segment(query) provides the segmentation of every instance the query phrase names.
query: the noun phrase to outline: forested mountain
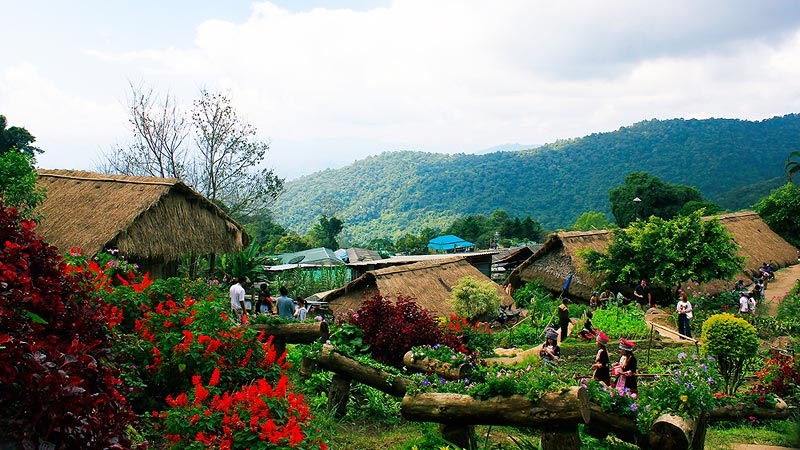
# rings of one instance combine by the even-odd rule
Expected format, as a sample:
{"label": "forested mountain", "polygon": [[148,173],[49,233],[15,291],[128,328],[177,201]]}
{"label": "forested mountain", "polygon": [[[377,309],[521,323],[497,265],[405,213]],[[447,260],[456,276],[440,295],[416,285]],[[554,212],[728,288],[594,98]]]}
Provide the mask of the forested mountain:
{"label": "forested mountain", "polygon": [[606,212],[611,220],[608,192],[623,183],[626,175],[634,171],[646,172],[667,182],[697,187],[704,196],[731,210],[748,208],[778,182],[789,153],[800,148],[800,115],[792,114],[761,121],[749,121],[728,119],[645,121],[610,132],[554,142],[530,150],[497,152],[482,155],[462,154],[452,155],[409,151],[387,152],[361,160],[340,169],[329,169],[288,182],[285,191],[273,207],[276,222],[303,234],[323,213],[344,220],[344,229],[340,240],[346,244],[364,243],[377,236],[394,239],[407,232],[418,233],[423,227],[444,228],[456,218],[468,214],[489,214],[498,209],[506,210],[512,218],[530,216],[548,229],[567,228],[585,211]]}

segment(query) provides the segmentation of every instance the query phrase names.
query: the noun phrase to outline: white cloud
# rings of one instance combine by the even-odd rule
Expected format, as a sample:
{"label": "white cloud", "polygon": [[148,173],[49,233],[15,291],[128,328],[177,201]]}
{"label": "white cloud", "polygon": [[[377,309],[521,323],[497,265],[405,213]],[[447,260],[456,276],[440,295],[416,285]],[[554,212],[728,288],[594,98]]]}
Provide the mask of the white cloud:
{"label": "white cloud", "polygon": [[[269,157],[280,175],[291,177],[389,149],[408,149],[452,152],[477,150],[506,142],[541,143],[617,128],[644,119],[682,117],[732,117],[756,119],[797,111],[800,98],[800,9],[791,1],[677,1],[656,3],[631,0],[607,1],[579,0],[567,2],[394,0],[389,6],[369,10],[327,9],[293,12],[269,3],[255,3],[248,19],[238,22],[211,19],[197,25],[191,45],[117,50],[106,42],[101,51],[84,42],[82,55],[91,58],[99,69],[63,68],[84,71],[88,84],[116,85],[116,97],[98,99],[58,84],[58,74],[39,72],[12,77],[19,64],[1,71],[0,100],[15,124],[24,124],[44,139],[46,133],[75,139],[94,136],[103,141],[126,140],[124,108],[119,99],[126,95],[128,80],[142,80],[189,103],[199,87],[229,89],[237,109],[274,143]],[[6,93],[18,89],[10,84],[37,91],[29,97]],[[67,110],[82,111],[83,119],[58,117]]]}

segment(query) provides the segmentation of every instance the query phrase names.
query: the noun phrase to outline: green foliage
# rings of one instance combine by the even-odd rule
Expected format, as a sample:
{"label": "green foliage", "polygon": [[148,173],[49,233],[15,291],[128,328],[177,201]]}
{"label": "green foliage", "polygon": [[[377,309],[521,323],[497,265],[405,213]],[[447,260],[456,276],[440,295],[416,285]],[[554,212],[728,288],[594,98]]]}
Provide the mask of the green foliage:
{"label": "green foliage", "polygon": [[604,275],[608,283],[630,285],[641,279],[648,279],[651,284],[670,289],[679,282],[687,280],[702,282],[718,279],[728,279],[740,272],[744,262],[743,257],[735,255],[739,247],[732,239],[726,228],[715,219],[702,221],[699,211],[686,216],[680,216],[670,220],[653,217],[646,221],[635,221],[626,229],[617,230],[606,254],[589,249],[581,254],[585,258],[587,267],[590,271]]}
{"label": "green foliage", "polygon": [[713,370],[713,357],[706,360],[695,355],[690,359],[684,352],[678,355],[679,360],[678,365],[667,374],[660,376],[645,389],[641,389],[641,395],[637,409],[638,413],[637,426],[641,432],[646,433],[661,414],[669,413],[684,417],[698,418],[701,413],[710,409],[713,405],[713,398],[712,387],[715,383],[715,374]]}
{"label": "green foliage", "polygon": [[518,308],[522,308],[529,309],[537,303],[547,300],[549,302],[554,301],[548,289],[542,285],[541,280],[536,280],[528,283],[514,291],[512,295]]}
{"label": "green foliage", "polygon": [[316,293],[322,292],[342,287],[350,281],[350,270],[345,266],[334,266],[330,267],[322,267],[312,270],[298,268],[279,272],[269,284],[274,287],[273,292],[277,292],[280,286],[286,286],[293,295],[307,297]]}
{"label": "green foliage", "polygon": [[[800,115],[787,115],[757,122],[727,119],[644,121],[607,133],[597,133],[581,138],[562,140],[529,150],[483,154],[443,154],[416,152],[388,152],[357,161],[345,167],[305,176],[286,184],[286,193],[277,200],[274,208],[283,226],[305,233],[332,204],[336,206],[336,214],[347,223],[340,240],[347,242],[367,242],[374,237],[399,238],[407,233],[418,234],[423,227],[444,229],[460,216],[481,214],[488,215],[499,209],[519,217],[530,215],[546,229],[568,228],[585,211],[596,211],[610,214],[609,191],[623,183],[625,175],[643,168],[667,182],[697,187],[705,197],[715,199],[727,191],[782,176],[787,154],[797,148],[796,136],[800,135]],[[750,196],[735,196],[721,206],[734,211],[749,207],[753,202]],[[744,147],[757,156],[757,162],[743,160],[740,153]],[[495,180],[502,173],[502,181],[487,187],[487,180]]]}
{"label": "green foliage", "polygon": [[712,316],[705,321],[702,328],[702,340],[705,352],[715,358],[719,368],[720,375],[723,380],[722,392],[726,394],[735,393],[744,380],[747,370],[751,368],[758,351],[758,340],[755,328],[743,319],[727,313]]}
{"label": "green foliage", "polygon": [[606,214],[601,212],[590,211],[582,214],[575,222],[571,229],[575,231],[603,230],[612,228],[612,223],[608,221]]}
{"label": "green foliage", "polygon": [[482,215],[471,215],[457,219],[445,230],[443,234],[452,234],[474,243],[480,248],[489,248],[492,244],[499,245],[498,237],[503,243],[513,244],[522,241],[540,241],[546,235],[541,225],[533,220],[528,216],[521,220],[517,216],[513,220],[505,210],[495,210],[489,218]]}
{"label": "green foliage", "polygon": [[44,188],[35,186],[38,178],[35,167],[35,159],[26,153],[15,151],[0,152],[0,200],[5,206],[16,208],[22,217],[32,218],[35,208],[44,201],[45,193]]}
{"label": "green foliage", "polygon": [[789,154],[784,168],[789,182],[791,182],[793,174],[797,173],[800,169],[800,151],[794,151]]}
{"label": "green foliage", "polygon": [[593,379],[581,380],[581,385],[586,389],[589,401],[597,405],[603,410],[620,416],[627,417],[636,418],[637,414],[637,396],[627,391],[621,392],[598,381]]}
{"label": "green foliage", "polygon": [[293,234],[285,235],[280,237],[275,245],[274,250],[275,254],[292,253],[305,250],[312,248],[311,243],[306,238]]}
{"label": "green foliage", "polygon": [[800,187],[792,183],[788,183],[770,193],[770,195],[760,200],[756,205],[755,210],[764,220],[774,232],[778,234],[788,242],[797,247],[800,247]]}
{"label": "green foliage", "polygon": [[606,309],[599,309],[594,312],[592,320],[595,327],[604,331],[607,335],[623,337],[630,340],[643,339],[649,335],[649,330],[644,320],[644,312],[636,309],[632,304],[628,306],[611,305]]}
{"label": "green foliage", "polygon": [[497,292],[496,284],[489,280],[482,282],[470,276],[466,276],[460,280],[458,284],[453,287],[451,294],[448,300],[451,304],[455,313],[470,320],[474,320],[483,315],[494,312],[500,304],[501,300]]}
{"label": "green foliage", "polygon": [[697,211],[701,211],[701,215],[706,216],[717,215],[729,212],[720,206],[710,201],[696,201],[692,200],[687,202],[677,211],[676,215],[686,216]]}
{"label": "green foliage", "polygon": [[521,347],[537,345],[543,342],[543,327],[533,323],[530,319],[526,319],[513,327],[507,338],[507,344],[516,347]]}
{"label": "green foliage", "polygon": [[247,248],[237,253],[221,255],[219,267],[222,273],[220,278],[227,278],[235,280],[241,277],[245,277],[252,281],[263,277],[264,272],[263,265],[270,259],[265,255],[261,254],[257,241],[253,240]]}
{"label": "green foliage", "polygon": [[4,115],[0,115],[0,155],[4,155],[13,149],[17,152],[27,156],[33,159],[36,153],[42,153],[42,150],[32,145],[31,144],[37,139],[29,133],[24,127],[16,127],[18,126],[7,127],[7,120]]}
{"label": "green foliage", "polygon": [[336,239],[336,236],[340,234],[343,228],[344,223],[334,216],[328,218],[324,213],[320,218],[318,223],[313,226],[309,232],[307,238],[313,247],[323,247],[335,250],[339,249],[339,244]]}
{"label": "green foliage", "polygon": [[612,213],[620,227],[626,227],[632,222],[654,216],[669,220],[676,216],[677,212],[688,202],[693,201],[699,202],[704,200],[698,190],[694,187],[670,184],[656,177],[651,176],[644,172],[632,172],[626,177],[624,185],[612,189],[609,193],[609,198]]}

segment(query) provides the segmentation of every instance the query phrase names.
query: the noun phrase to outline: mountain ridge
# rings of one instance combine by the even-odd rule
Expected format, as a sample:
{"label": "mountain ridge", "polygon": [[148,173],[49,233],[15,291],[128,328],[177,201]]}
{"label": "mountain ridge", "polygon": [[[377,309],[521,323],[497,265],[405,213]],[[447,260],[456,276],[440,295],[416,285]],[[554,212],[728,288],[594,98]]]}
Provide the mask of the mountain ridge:
{"label": "mountain ridge", "polygon": [[[726,192],[761,183],[763,189],[775,184],[775,179],[783,175],[783,165],[800,140],[800,114],[789,114],[759,121],[736,119],[694,119],[644,120],[611,132],[595,133],[579,138],[562,139],[530,149],[474,154],[446,154],[415,151],[382,152],[337,169],[327,169],[287,182],[285,191],[272,208],[277,222],[299,233],[304,233],[324,214],[340,218],[346,223],[340,241],[352,244],[363,244],[376,237],[395,239],[407,233],[417,233],[424,227],[445,229],[456,217],[471,214],[488,214],[497,209],[504,209],[513,217],[530,216],[548,229],[570,227],[581,213],[588,211],[604,212],[611,218],[607,191],[624,183],[625,176],[634,171],[647,172],[668,182],[696,186],[707,199],[724,198]],[[722,206],[733,210],[747,208],[752,204],[736,204],[739,195],[726,199]]]}

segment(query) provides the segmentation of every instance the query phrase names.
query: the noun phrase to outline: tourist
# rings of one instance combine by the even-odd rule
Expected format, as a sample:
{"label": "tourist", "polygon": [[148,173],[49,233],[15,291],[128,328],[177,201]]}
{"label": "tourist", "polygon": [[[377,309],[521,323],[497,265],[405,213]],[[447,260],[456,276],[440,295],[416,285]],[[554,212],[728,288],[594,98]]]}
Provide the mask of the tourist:
{"label": "tourist", "polygon": [[742,292],[739,301],[739,307],[738,312],[741,314],[748,314],[749,312],[749,300],[750,294],[747,292]]}
{"label": "tourist", "polygon": [[561,335],[561,342],[563,343],[566,339],[569,333],[569,324],[571,323],[570,319],[569,310],[567,305],[569,301],[566,297],[562,299],[562,304],[558,308],[558,313],[559,323]]}
{"label": "tourist", "polygon": [[598,305],[599,298],[598,293],[597,291],[593,291],[590,298],[589,303],[589,305],[592,311],[594,311],[597,309]]}
{"label": "tourist", "polygon": [[610,339],[602,330],[597,334],[596,341],[596,345],[598,349],[598,352],[596,356],[595,363],[590,367],[594,370],[593,379],[601,382],[608,386],[611,386],[611,382],[609,366],[609,357],[606,346]]}
{"label": "tourist", "polygon": [[615,296],[609,287],[606,287],[604,291],[599,298],[599,306],[601,309],[605,309],[614,302]]}
{"label": "tourist", "polygon": [[748,300],[748,310],[750,314],[754,314],[756,313],[757,301],[756,297],[751,295],[749,299]]}
{"label": "tourist", "polygon": [[245,309],[245,297],[246,293],[245,288],[247,280],[246,277],[240,277],[236,280],[238,281],[230,287],[229,293],[231,304],[231,312],[234,319],[237,323],[241,323]]}
{"label": "tourist", "polygon": [[281,295],[277,301],[277,308],[279,317],[283,319],[293,319],[295,311],[295,305],[292,299],[288,297],[288,290],[285,286],[281,286],[279,290]]}
{"label": "tourist", "polygon": [[676,311],[678,314],[678,331],[680,335],[680,339],[684,339],[684,336],[691,338],[690,320],[693,316],[692,307],[685,292],[680,292],[680,299],[676,307]]}
{"label": "tourist", "polygon": [[539,352],[540,361],[543,366],[556,366],[560,355],[560,348],[557,343],[558,337],[558,333],[555,329],[548,327],[545,331],[546,340]]}
{"label": "tourist", "polygon": [[649,308],[653,307],[652,297],[650,289],[645,279],[642,279],[639,285],[637,285],[634,291],[634,296],[637,304],[640,305],[641,309],[644,309],[644,305],[647,304]]}
{"label": "tourist", "polygon": [[617,390],[622,391],[626,389],[631,393],[638,394],[638,383],[636,373],[638,368],[636,358],[633,353],[635,349],[635,344],[621,337],[619,341],[620,357],[619,362],[614,364],[614,371],[617,377],[615,386]]}
{"label": "tourist", "polygon": [[256,314],[261,315],[274,315],[274,302],[271,296],[267,283],[262,283],[258,295],[258,299],[256,303],[255,310]]}
{"label": "tourist", "polygon": [[305,321],[307,314],[306,302],[302,296],[298,296],[295,302],[297,306],[296,311],[295,309],[294,315],[295,319],[300,322]]}

